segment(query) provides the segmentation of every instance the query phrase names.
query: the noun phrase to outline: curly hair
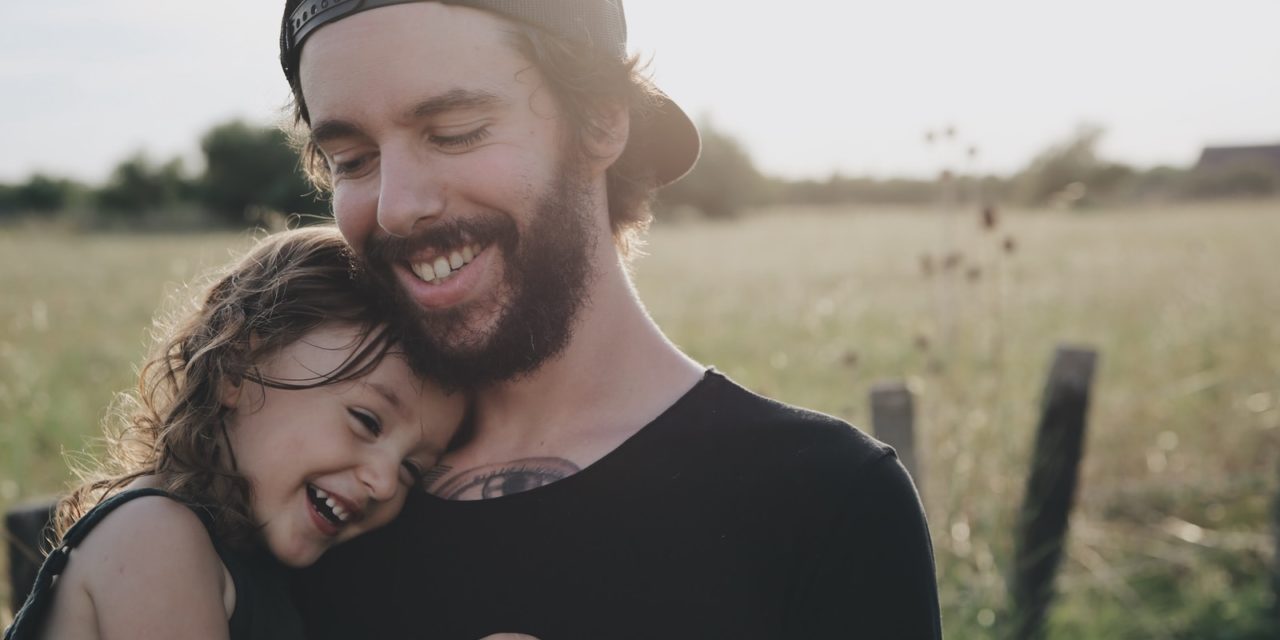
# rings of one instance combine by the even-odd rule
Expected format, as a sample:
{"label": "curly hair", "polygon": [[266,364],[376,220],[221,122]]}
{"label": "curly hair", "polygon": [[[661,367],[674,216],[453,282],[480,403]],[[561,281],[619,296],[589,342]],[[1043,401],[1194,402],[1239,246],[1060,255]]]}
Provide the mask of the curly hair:
{"label": "curly hair", "polygon": [[[570,148],[580,153],[589,153],[586,141],[607,134],[607,116],[614,107],[627,108],[633,123],[653,117],[660,95],[637,56],[620,59],[595,53],[588,45],[564,40],[535,26],[509,21],[512,48],[537,70],[570,126],[568,133]],[[651,202],[657,187],[653,170],[638,159],[639,145],[628,145],[619,159],[606,172],[609,216],[615,243],[624,256],[630,256],[652,220]],[[289,134],[300,153],[303,172],[320,193],[330,193],[333,186],[329,167],[323,153],[310,137],[310,116],[296,71],[288,78],[293,97],[293,127]],[[285,12],[287,17],[300,0],[288,0]]]}
{"label": "curly hair", "polygon": [[[250,483],[236,471],[223,423],[231,410],[222,404],[219,389],[224,383],[246,380],[281,389],[309,388],[362,377],[378,365],[398,339],[387,312],[367,285],[339,232],[334,227],[312,227],[281,232],[262,239],[244,257],[223,270],[203,295],[178,312],[142,367],[136,391],[123,396],[114,425],[109,425],[107,455],[81,474],[83,483],[59,502],[54,528],[58,538],[93,506],[141,476],[155,476],[161,488],[209,511],[217,537],[234,545],[247,545],[258,528],[252,517]],[[351,354],[336,369],[309,380],[270,380],[261,375],[257,365],[319,326],[336,323],[360,328]]]}

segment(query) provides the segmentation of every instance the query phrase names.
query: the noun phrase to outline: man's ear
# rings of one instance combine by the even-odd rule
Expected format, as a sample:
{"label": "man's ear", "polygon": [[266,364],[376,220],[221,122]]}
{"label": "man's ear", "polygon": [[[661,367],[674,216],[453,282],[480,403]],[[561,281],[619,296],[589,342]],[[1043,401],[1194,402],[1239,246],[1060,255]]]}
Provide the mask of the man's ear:
{"label": "man's ear", "polygon": [[584,144],[590,163],[597,164],[602,171],[613,165],[625,150],[629,138],[630,118],[630,110],[623,103],[609,104],[596,115],[595,126],[588,131]]}

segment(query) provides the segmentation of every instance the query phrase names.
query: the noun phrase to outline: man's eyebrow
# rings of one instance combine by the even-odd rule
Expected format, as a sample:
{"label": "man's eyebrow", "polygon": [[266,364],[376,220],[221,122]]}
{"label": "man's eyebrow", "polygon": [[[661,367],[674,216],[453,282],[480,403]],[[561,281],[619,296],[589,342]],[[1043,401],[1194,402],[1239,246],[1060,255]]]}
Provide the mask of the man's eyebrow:
{"label": "man's eyebrow", "polygon": [[312,127],[311,132],[311,141],[317,145],[340,138],[357,136],[362,135],[360,129],[353,124],[343,120],[326,120]]}
{"label": "man's eyebrow", "polygon": [[[404,120],[417,120],[447,112],[459,110],[491,108],[505,103],[504,99],[496,94],[482,90],[454,89],[444,93],[421,101],[409,108],[403,116]],[[318,145],[337,139],[364,135],[359,127],[350,122],[339,119],[321,121],[311,128],[311,140]]]}
{"label": "man's eyebrow", "polygon": [[488,91],[463,89],[454,89],[444,93],[424,100],[416,104],[407,111],[404,116],[404,120],[415,120],[451,111],[490,108],[505,103],[501,97]]}

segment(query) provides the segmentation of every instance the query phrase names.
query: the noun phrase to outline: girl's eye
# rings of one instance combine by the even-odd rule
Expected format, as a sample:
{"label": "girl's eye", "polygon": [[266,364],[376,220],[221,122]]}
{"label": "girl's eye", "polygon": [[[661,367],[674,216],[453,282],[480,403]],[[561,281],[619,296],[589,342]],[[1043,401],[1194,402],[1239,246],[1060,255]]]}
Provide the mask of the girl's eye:
{"label": "girl's eye", "polygon": [[348,409],[349,414],[359,421],[365,429],[373,435],[377,436],[381,434],[382,428],[380,423],[376,416],[361,410],[353,409]]}
{"label": "girl's eye", "polygon": [[402,472],[402,480],[408,487],[417,487],[422,485],[425,474],[421,467],[417,463],[407,460],[402,463],[403,474]]}
{"label": "girl's eye", "polygon": [[490,131],[486,125],[466,133],[454,136],[430,135],[429,140],[434,144],[449,150],[465,150],[477,144],[485,139],[490,135]]}

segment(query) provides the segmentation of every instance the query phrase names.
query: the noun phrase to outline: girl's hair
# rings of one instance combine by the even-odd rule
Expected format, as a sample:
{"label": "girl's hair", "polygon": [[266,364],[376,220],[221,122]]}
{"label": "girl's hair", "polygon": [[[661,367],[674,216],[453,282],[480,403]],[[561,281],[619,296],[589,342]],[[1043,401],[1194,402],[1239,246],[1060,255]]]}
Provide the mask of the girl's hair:
{"label": "girl's hair", "polygon": [[[269,235],[223,272],[205,293],[165,331],[142,368],[136,391],[123,397],[116,428],[108,430],[108,453],[91,471],[81,473],[84,482],[58,504],[55,531],[59,537],[92,506],[140,476],[155,475],[162,488],[210,511],[217,537],[233,544],[247,544],[257,527],[252,517],[249,482],[235,471],[234,454],[229,448],[224,422],[230,410],[221,403],[220,386],[247,380],[272,387],[291,389],[309,388],[357,378],[374,369],[398,339],[372,288],[366,286],[341,235],[333,227],[311,227]],[[320,325],[333,323],[360,327],[351,355],[336,369],[305,380],[269,380],[260,375],[257,365]]]}

